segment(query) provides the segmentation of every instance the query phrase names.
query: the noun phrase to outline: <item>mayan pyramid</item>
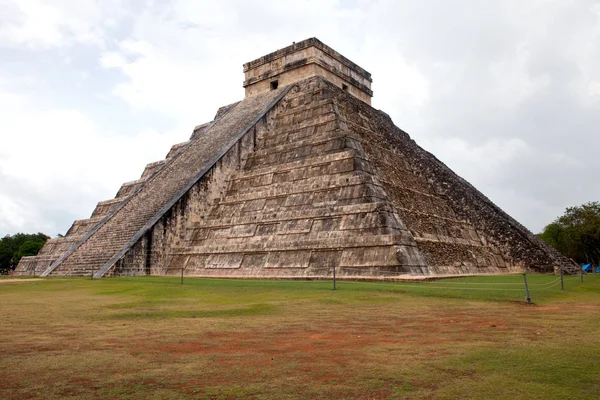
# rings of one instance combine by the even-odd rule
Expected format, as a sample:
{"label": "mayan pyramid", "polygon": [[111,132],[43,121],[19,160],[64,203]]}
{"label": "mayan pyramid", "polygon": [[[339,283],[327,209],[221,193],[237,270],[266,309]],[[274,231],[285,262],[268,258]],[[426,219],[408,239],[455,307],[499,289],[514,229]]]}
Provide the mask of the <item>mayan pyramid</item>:
{"label": "mayan pyramid", "polygon": [[219,109],[213,121],[197,126],[188,141],[173,146],[164,160],[147,165],[139,180],[123,184],[114,199],[100,202],[89,219],[75,221],[65,236],[49,240],[38,256],[22,258],[17,273],[46,276],[85,275],[98,278],[109,276],[166,275],[249,277],[328,277],[335,266],[339,276],[369,278],[416,274],[510,273],[530,270],[548,272],[573,270],[572,264],[521,225],[427,151],[423,150],[383,112],[371,107],[371,74],[313,37],[245,64],[245,99]]}

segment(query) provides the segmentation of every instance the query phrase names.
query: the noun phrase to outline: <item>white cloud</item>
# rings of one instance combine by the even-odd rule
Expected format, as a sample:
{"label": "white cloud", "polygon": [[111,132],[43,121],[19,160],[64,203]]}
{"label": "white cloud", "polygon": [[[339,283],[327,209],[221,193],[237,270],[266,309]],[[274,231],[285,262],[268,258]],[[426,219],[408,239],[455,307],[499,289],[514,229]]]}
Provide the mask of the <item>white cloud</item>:
{"label": "white cloud", "polygon": [[251,4],[237,1],[205,2],[178,0],[162,7],[158,6],[140,13],[135,19],[130,37],[120,42],[116,51],[107,51],[102,57],[102,65],[106,68],[114,68],[122,72],[125,79],[115,86],[113,93],[138,109],[151,110],[177,119],[198,122],[198,116],[205,120],[213,117],[215,108],[243,98],[242,79],[242,64],[268,52],[314,35],[332,38],[341,46],[345,43],[352,47],[352,39],[347,35],[358,26],[364,15],[356,10],[341,10],[337,1],[317,1],[306,0],[290,2],[257,1]]}
{"label": "white cloud", "polygon": [[114,25],[117,19],[122,16],[122,8],[119,1],[111,0],[96,1],[92,0],[61,0],[49,2],[42,0],[0,0],[0,47],[11,47],[20,48],[24,46],[31,49],[44,49],[67,46],[74,43],[91,44],[101,44],[105,39],[105,28]]}
{"label": "white cloud", "polygon": [[[139,178],[146,164],[164,158],[171,145],[188,139],[187,131],[158,132],[149,129],[129,136],[98,130],[94,121],[82,111],[73,109],[39,109],[32,101],[17,106],[0,111],[2,135],[2,149],[0,155],[0,231],[33,231],[44,230],[50,233],[65,232],[72,219],[88,218],[96,202],[114,197],[121,183]],[[40,214],[42,210],[70,214],[71,220],[51,221],[48,216]]]}

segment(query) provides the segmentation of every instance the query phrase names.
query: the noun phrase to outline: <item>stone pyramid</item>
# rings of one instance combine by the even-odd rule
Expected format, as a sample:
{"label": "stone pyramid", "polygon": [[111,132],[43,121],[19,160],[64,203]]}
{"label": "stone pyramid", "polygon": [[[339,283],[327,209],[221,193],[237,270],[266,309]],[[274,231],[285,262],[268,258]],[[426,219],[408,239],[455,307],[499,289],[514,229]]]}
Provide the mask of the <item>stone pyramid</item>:
{"label": "stone pyramid", "polygon": [[371,74],[313,37],[244,64],[246,97],[240,102],[220,108],[214,120],[195,128],[189,141],[173,146],[165,160],[149,164],[139,180],[124,184],[113,200],[99,202],[90,219],[76,221],[64,237],[49,240],[38,256],[23,258],[16,271],[21,274],[114,276],[159,275],[250,277],[329,277],[334,266],[339,276],[362,278],[396,277],[407,273],[428,275],[508,273],[530,270],[543,272],[572,271],[574,266],[411,139],[408,134],[396,127],[387,114],[371,107]]}

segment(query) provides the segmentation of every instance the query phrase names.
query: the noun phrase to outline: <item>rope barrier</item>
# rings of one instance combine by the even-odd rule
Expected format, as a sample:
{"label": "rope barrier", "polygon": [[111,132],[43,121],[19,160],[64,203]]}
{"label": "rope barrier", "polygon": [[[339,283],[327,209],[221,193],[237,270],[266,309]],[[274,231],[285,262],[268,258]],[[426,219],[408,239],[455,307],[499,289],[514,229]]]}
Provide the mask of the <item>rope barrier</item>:
{"label": "rope barrier", "polygon": [[[523,282],[444,282],[441,284],[447,285],[500,285],[523,286]],[[383,277],[389,276],[395,276],[408,275],[404,272],[390,271],[386,271],[379,275],[375,275]],[[559,281],[561,277],[558,277],[553,280],[549,282],[541,283],[532,283],[528,285],[534,287],[539,287],[549,285]],[[353,267],[343,267],[338,270],[341,272],[348,270],[365,271],[365,268]],[[428,284],[440,284],[440,283],[437,279],[434,281],[419,281],[415,280],[415,283]],[[355,277],[352,275],[339,275],[342,277]],[[356,275],[356,277],[360,277],[360,275]],[[553,276],[552,274],[547,276]],[[462,278],[460,277],[454,277],[457,278]],[[575,277],[569,277],[572,278],[577,278]]]}
{"label": "rope barrier", "polygon": [[537,288],[536,291],[544,291],[548,290],[553,289],[561,284],[559,283],[561,282],[555,282],[554,285],[548,287],[542,288]]}
{"label": "rope barrier", "polygon": [[[523,286],[522,282],[518,283],[510,282],[495,282],[497,283],[491,282],[443,282],[443,284],[452,285],[510,285]],[[545,286],[549,285],[554,284],[560,281],[560,277],[552,281],[544,283],[533,284],[531,283],[528,285],[531,287],[536,287]],[[437,282],[422,282],[431,284],[434,283],[439,283]]]}
{"label": "rope barrier", "polygon": [[559,277],[554,280],[546,283],[538,284],[529,284],[529,286],[536,287],[542,287],[552,285],[558,285],[556,284],[560,283],[560,277]]}
{"label": "rope barrier", "polygon": [[[398,287],[415,289],[424,288],[439,289],[443,290],[484,291],[522,292],[525,290],[522,283],[509,283],[519,285],[522,287],[520,288],[502,288],[480,287],[459,287],[445,286],[443,285],[462,284],[470,284],[472,283],[460,282],[419,282],[409,283],[387,282],[368,282],[354,281],[353,283],[372,285],[377,285],[393,283],[394,287]],[[535,291],[544,291],[553,289],[560,285],[560,276],[552,281],[540,284],[528,285],[533,287]],[[500,283],[474,282],[473,284],[486,284],[491,285],[502,284]],[[428,283],[428,286],[420,285],[423,283]],[[430,285],[435,283],[437,286]]]}
{"label": "rope barrier", "polygon": [[419,287],[418,282],[413,283],[409,284],[404,283],[382,282],[368,282],[356,281],[352,283],[364,284],[379,285],[383,283],[392,283],[396,287],[424,288],[429,288],[449,290],[471,290],[494,291],[508,291],[523,292],[525,289],[500,288],[483,288],[461,287],[455,287],[433,286],[421,286]]}
{"label": "rope barrier", "polygon": [[[449,282],[431,281],[425,282],[421,281],[409,282],[403,282],[383,281],[379,282],[367,281],[353,281],[348,283],[363,285],[386,285],[393,288],[399,288],[411,290],[429,289],[471,291],[515,292],[524,293],[525,289],[523,283],[507,282]],[[534,293],[538,291],[545,291],[555,289],[560,285],[561,276],[548,282],[535,284],[528,284]],[[506,285],[516,285],[520,286],[519,288],[489,287],[491,285],[495,285],[499,286]],[[209,279],[220,280],[228,280],[227,278],[213,277]],[[483,287],[471,287],[467,285],[486,285]],[[570,279],[579,279],[579,276],[567,277]],[[342,276],[346,278],[351,278],[354,276]],[[353,268],[342,268],[341,271]],[[407,275],[399,273],[397,275]],[[309,280],[304,282],[313,282]]]}

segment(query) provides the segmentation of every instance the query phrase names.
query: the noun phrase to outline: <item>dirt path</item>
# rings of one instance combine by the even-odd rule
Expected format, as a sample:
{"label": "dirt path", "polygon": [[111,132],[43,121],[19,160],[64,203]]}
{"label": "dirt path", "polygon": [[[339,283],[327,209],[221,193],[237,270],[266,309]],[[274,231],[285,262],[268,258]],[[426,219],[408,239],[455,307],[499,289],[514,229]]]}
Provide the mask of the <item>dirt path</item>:
{"label": "dirt path", "polygon": [[36,278],[30,279],[23,279],[17,278],[15,279],[0,279],[0,284],[4,283],[19,282],[27,282],[40,281],[44,279],[34,279]]}

